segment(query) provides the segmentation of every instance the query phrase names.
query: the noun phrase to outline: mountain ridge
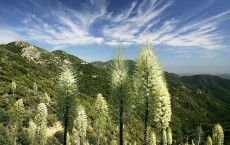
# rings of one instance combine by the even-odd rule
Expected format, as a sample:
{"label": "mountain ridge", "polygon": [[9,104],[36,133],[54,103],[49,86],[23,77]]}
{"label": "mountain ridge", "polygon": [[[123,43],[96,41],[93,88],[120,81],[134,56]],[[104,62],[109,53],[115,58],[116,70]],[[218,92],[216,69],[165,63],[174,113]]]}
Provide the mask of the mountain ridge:
{"label": "mountain ridge", "polygon": [[[5,45],[0,45],[0,95],[2,100],[6,95],[11,93],[9,84],[14,80],[19,84],[15,94],[17,94],[15,99],[21,98],[25,99],[26,107],[34,106],[38,102],[43,100],[33,95],[33,83],[36,82],[41,96],[45,92],[49,93],[53,102],[55,102],[55,100],[56,93],[55,93],[58,76],[62,66],[71,63],[74,69],[74,72],[78,78],[79,90],[81,94],[78,101],[85,104],[90,122],[93,118],[92,111],[92,106],[97,93],[102,93],[108,101],[109,100],[110,94],[109,84],[110,80],[110,71],[108,66],[102,69],[94,64],[88,63],[72,55],[60,50],[45,53],[41,53],[41,57],[37,60],[30,60],[29,58],[21,56],[21,51],[24,46],[19,46],[14,43],[10,43]],[[230,121],[230,113],[228,112],[230,104],[229,101],[230,96],[229,95],[230,81],[228,80],[213,76],[205,76],[201,75],[190,77],[181,77],[172,73],[165,72],[165,75],[171,96],[172,108],[173,113],[171,125],[174,133],[173,138],[178,141],[183,141],[187,138],[193,138],[193,134],[197,125],[203,124],[206,134],[210,135],[213,124],[220,122],[224,127],[227,139],[229,137]],[[136,128],[135,125],[141,126],[141,120],[134,117],[136,121],[134,125],[128,118],[125,119],[131,124],[126,124],[125,130],[131,136],[126,140],[132,140],[137,136],[133,134],[139,134],[136,140],[141,140],[141,128]],[[134,73],[135,61],[128,60],[130,76]],[[51,116],[55,116],[55,103],[51,107]],[[91,138],[95,135],[93,131],[88,130],[87,132],[89,137]],[[115,132],[116,123],[112,122],[110,129]],[[108,130],[107,134],[111,138],[111,134]],[[134,127],[135,133],[130,132]],[[4,105],[1,100],[0,102],[0,106]],[[0,122],[4,122],[4,120],[0,118]],[[113,107],[111,107],[111,111],[113,112]],[[37,63],[42,61],[45,63]],[[183,134],[187,134],[186,138]],[[0,108],[0,112],[2,112],[1,107]],[[109,105],[112,106],[111,102]]]}

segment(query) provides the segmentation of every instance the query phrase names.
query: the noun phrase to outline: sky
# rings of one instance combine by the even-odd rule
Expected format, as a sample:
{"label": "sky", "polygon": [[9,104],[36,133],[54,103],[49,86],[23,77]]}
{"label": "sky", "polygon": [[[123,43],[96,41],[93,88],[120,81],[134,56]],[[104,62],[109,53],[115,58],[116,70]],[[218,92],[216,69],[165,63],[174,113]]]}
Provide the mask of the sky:
{"label": "sky", "polygon": [[13,41],[20,40],[26,41],[32,44],[45,49],[51,52],[58,49],[65,51],[89,62],[96,61],[106,61],[111,59],[114,51],[118,43],[122,44],[127,59],[136,59],[140,50],[146,42],[151,43],[163,67],[166,71],[180,74],[222,74],[226,73],[230,74],[230,0],[133,0],[0,0],[0,44],[5,44]]}

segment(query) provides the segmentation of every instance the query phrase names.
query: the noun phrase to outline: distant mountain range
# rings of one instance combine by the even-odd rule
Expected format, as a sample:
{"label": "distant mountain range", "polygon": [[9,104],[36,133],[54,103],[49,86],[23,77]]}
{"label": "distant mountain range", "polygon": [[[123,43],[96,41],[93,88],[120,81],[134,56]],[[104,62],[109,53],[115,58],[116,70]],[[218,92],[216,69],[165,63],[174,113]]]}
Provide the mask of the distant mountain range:
{"label": "distant mountain range", "polygon": [[[26,106],[29,107],[35,106],[37,102],[42,101],[37,98],[34,98],[32,91],[34,82],[37,83],[39,92],[43,93],[48,92],[51,96],[51,98],[54,103],[52,104],[49,112],[51,116],[56,116],[55,112],[57,107],[55,102],[57,81],[62,65],[71,64],[77,77],[79,92],[80,90],[79,102],[86,107],[86,111],[88,115],[89,122],[92,122],[93,116],[93,112],[92,107],[97,93],[102,93],[108,101],[109,100],[110,94],[110,61],[106,62],[98,62],[88,63],[79,58],[60,50],[49,52],[43,49],[22,41],[18,41],[4,45],[0,45],[0,101],[7,94],[11,93],[10,84],[14,79],[17,83],[18,87],[16,91],[17,99],[22,98],[27,102]],[[226,143],[229,143],[230,135],[230,80],[225,79],[217,76],[205,75],[183,76],[181,77],[175,74],[166,72],[165,74],[171,96],[172,112],[172,121],[170,125],[173,131],[173,137],[177,142],[184,141],[188,138],[190,139],[194,138],[195,130],[196,127],[201,124],[207,135],[211,135],[211,130],[214,124],[219,122],[224,126]],[[136,140],[138,144],[142,140],[143,124],[141,119],[128,113],[125,118],[125,128],[127,140]],[[111,139],[117,133],[111,133],[116,131],[117,122],[112,120],[111,124],[106,132],[108,139]],[[127,60],[130,75],[134,74],[135,64],[133,60]],[[90,128],[87,131],[87,135],[90,140],[95,140],[95,132],[89,123]],[[113,103],[109,102],[111,116],[115,118],[114,108]],[[3,117],[0,117],[0,122],[4,122]],[[5,111],[0,106],[0,112]],[[225,77],[229,77],[229,75],[224,75]]]}

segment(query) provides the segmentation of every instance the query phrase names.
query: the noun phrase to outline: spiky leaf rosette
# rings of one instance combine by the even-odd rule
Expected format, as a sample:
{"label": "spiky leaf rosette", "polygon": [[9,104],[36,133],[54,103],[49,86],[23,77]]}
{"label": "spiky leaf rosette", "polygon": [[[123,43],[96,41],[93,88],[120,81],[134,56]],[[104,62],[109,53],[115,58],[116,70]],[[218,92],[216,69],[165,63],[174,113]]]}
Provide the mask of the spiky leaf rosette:
{"label": "spiky leaf rosette", "polygon": [[80,137],[83,138],[86,136],[87,122],[87,116],[85,112],[85,108],[84,110],[83,106],[79,106],[77,110],[78,110],[78,113],[76,121],[78,132]]}
{"label": "spiky leaf rosette", "polygon": [[213,137],[213,145],[223,145],[224,143],[224,133],[222,128],[220,124],[219,123],[215,125],[212,131]]}
{"label": "spiky leaf rosette", "polygon": [[40,103],[37,108],[38,112],[38,113],[35,117],[35,122],[37,126],[37,138],[40,144],[44,145],[45,144],[46,144],[47,137],[46,136],[47,120],[48,113],[47,112],[47,108],[45,104],[44,103]]}
{"label": "spiky leaf rosette", "polygon": [[213,143],[212,142],[212,138],[209,136],[208,136],[206,141],[206,145],[212,145]]}

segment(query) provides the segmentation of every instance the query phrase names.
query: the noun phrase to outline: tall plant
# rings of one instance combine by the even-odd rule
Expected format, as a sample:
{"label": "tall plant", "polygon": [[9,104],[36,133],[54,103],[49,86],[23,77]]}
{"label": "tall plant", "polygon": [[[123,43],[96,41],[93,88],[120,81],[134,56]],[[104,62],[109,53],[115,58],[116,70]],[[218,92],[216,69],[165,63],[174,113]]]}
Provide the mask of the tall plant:
{"label": "tall plant", "polygon": [[78,132],[80,139],[80,144],[83,144],[84,138],[86,136],[87,122],[87,116],[85,112],[85,108],[84,110],[83,106],[79,106],[77,110],[78,110],[78,115],[76,121]]}
{"label": "tall plant", "polygon": [[36,133],[37,139],[39,143],[39,144],[44,145],[46,144],[47,138],[46,134],[47,122],[47,118],[48,114],[47,112],[47,108],[45,104],[46,103],[40,103],[37,108],[38,112],[38,113],[35,117],[36,129]]}
{"label": "tall plant", "polygon": [[123,117],[124,111],[126,110],[125,106],[126,107],[128,103],[128,96],[129,92],[128,85],[128,71],[126,62],[123,53],[121,44],[120,46],[119,44],[115,52],[115,53],[111,66],[111,82],[113,95],[112,99],[114,105],[115,103],[115,109],[118,110],[119,118],[119,144],[122,145],[124,144],[123,137],[123,126],[124,122]]}
{"label": "tall plant", "polygon": [[212,131],[213,145],[223,145],[224,143],[224,133],[221,125],[219,123],[215,125]]}
{"label": "tall plant", "polygon": [[101,144],[100,143],[100,137],[103,132],[104,134],[104,132],[108,118],[108,106],[106,102],[106,101],[102,95],[102,94],[99,93],[97,96],[97,99],[95,103],[95,121],[94,125],[96,129],[97,135],[98,136],[97,139],[97,145]]}
{"label": "tall plant", "polygon": [[65,66],[62,71],[59,78],[59,85],[57,101],[58,105],[57,111],[57,115],[63,126],[64,130],[64,145],[68,144],[67,143],[67,134],[68,132],[71,133],[74,126],[74,120],[76,119],[77,113],[77,99],[76,95],[77,91],[76,79],[71,68],[69,66]]}
{"label": "tall plant", "polygon": [[152,50],[152,46],[150,44],[146,44],[142,49],[136,62],[136,71],[134,76],[136,93],[137,99],[138,101],[141,105],[143,110],[144,122],[144,139],[143,144],[146,145],[148,144],[148,130],[150,123],[151,120],[154,120],[157,127],[161,130],[162,134],[162,140],[164,145],[166,140],[166,135],[165,131],[168,126],[171,119],[171,108],[170,95],[169,95],[166,82],[164,78],[164,74],[158,59]]}

